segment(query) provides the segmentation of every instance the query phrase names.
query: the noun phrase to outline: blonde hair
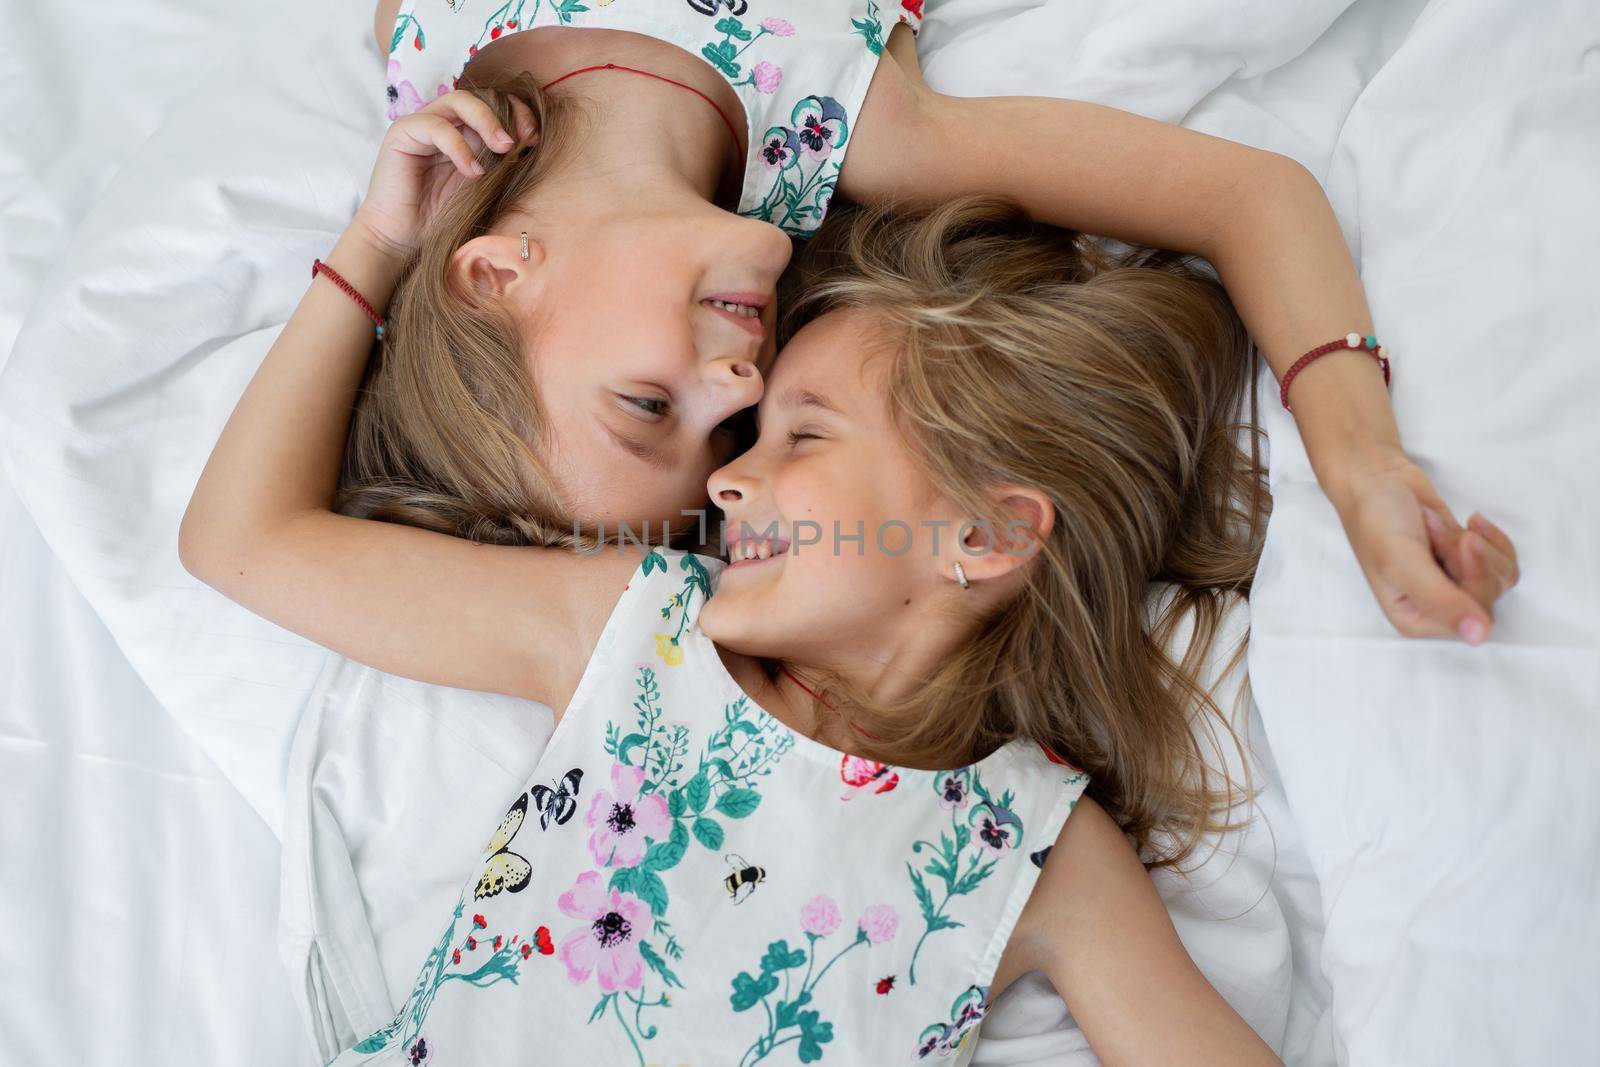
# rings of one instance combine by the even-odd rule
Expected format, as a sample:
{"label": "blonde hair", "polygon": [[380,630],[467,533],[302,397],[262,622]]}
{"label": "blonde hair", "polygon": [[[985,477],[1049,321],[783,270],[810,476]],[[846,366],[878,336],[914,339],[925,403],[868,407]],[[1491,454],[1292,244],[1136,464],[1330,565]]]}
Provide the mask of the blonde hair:
{"label": "blonde hair", "polygon": [[550,475],[538,452],[546,433],[543,411],[523,355],[526,339],[510,317],[464,291],[449,268],[455,251],[523,203],[529,192],[555,167],[572,138],[578,117],[570,98],[542,92],[530,75],[522,74],[492,86],[474,87],[508,130],[516,128],[510,99],[514,94],[530,106],[539,132],[538,143],[501,156],[485,149],[478,156],[487,173],[462,185],[431,221],[392,298],[385,338],[370,360],[354,411],[335,507],[346,514],[410,525],[497,544],[570,546],[583,541],[555,498]]}
{"label": "blonde hair", "polygon": [[[1078,235],[1031,222],[1005,201],[969,197],[919,217],[835,208],[797,267],[787,326],[839,309],[867,309],[885,330],[887,401],[901,433],[936,488],[968,513],[1003,528],[987,490],[1025,484],[1049,495],[1056,523],[1026,573],[1024,588],[910,702],[876,706],[834,679],[824,683],[866,735],[885,741],[879,758],[914,765],[955,767],[1018,737],[1032,738],[1091,774],[1091,792],[1157,865],[1182,862],[1205,834],[1225,828],[1238,795],[1224,770],[1212,769],[1194,727],[1219,728],[1240,746],[1228,718],[1197,681],[1230,598],[1249,594],[1270,505],[1253,428],[1238,419],[1253,367],[1248,336],[1217,281],[1184,257],[1144,249],[1111,256]],[[1191,612],[1194,636],[1178,663],[1162,649]],[[1151,582],[1171,583],[1176,591],[1146,619]]]}

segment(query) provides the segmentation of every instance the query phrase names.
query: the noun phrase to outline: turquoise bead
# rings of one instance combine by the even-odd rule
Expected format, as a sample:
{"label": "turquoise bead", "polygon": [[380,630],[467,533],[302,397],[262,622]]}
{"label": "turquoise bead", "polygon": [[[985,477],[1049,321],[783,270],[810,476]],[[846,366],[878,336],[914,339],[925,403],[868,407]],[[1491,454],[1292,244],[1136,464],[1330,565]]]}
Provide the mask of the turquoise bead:
{"label": "turquoise bead", "polygon": [[1377,339],[1373,336],[1369,335],[1364,338],[1365,347],[1370,350],[1376,348],[1378,344]]}

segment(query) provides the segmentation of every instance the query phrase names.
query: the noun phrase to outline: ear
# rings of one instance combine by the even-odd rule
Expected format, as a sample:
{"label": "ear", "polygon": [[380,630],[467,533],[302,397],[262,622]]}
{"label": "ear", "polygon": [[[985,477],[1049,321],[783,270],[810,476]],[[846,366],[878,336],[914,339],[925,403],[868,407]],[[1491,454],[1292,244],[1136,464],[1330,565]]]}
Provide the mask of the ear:
{"label": "ear", "polygon": [[530,235],[527,243],[528,259],[522,257],[522,239],[519,235],[485,234],[468,240],[451,257],[451,273],[465,291],[484,303],[522,303],[533,297],[544,275],[545,252],[541,244]]}
{"label": "ear", "polygon": [[1000,579],[1016,573],[1036,555],[1053,530],[1056,513],[1053,503],[1045,493],[1029,486],[1003,486],[994,491],[995,512],[1001,523],[997,529],[993,521],[968,520],[962,527],[951,555],[950,574],[954,574],[953,561],[960,561],[966,576],[971,582]]}

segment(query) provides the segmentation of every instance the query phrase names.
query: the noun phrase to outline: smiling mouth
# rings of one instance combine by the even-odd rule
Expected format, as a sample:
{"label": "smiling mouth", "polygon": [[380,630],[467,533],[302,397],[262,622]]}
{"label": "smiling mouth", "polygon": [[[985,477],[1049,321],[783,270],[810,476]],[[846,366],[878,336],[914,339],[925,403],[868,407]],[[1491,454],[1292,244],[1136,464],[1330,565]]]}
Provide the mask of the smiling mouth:
{"label": "smiling mouth", "polygon": [[744,330],[759,340],[765,340],[767,329],[762,320],[763,313],[771,303],[771,297],[757,292],[724,292],[702,299],[701,304]]}
{"label": "smiling mouth", "polygon": [[788,552],[791,543],[780,538],[749,537],[728,543],[728,558],[730,567],[764,562],[775,557],[780,557]]}

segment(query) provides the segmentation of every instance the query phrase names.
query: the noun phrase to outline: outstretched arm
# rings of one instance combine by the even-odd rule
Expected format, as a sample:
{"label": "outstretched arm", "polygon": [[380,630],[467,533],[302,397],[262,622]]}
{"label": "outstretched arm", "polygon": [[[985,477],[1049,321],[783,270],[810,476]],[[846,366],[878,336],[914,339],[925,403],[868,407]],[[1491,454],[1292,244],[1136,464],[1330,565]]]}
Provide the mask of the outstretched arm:
{"label": "outstretched arm", "polygon": [[[908,202],[976,193],[999,194],[1015,200],[1035,218],[1082,231],[1202,256],[1211,262],[1270,367],[1280,378],[1302,353],[1330,339],[1374,332],[1360,280],[1328,200],[1312,174],[1285,157],[1102,106],[1060,99],[1021,97],[967,99],[943,96],[925,88],[902,34],[875,77],[841,180],[841,193],[866,202]],[[1293,383],[1293,413],[1318,480],[1338,511],[1359,561],[1389,620],[1406,636],[1461,636],[1475,643],[1488,634],[1494,601],[1516,580],[1515,550],[1502,533],[1476,515],[1463,531],[1423,473],[1406,457],[1377,362],[1364,352],[1334,352],[1309,364]]]}
{"label": "outstretched arm", "polygon": [[[181,525],[179,555],[190,572],[253,611],[295,632],[380,669],[440,684],[526,696],[562,710],[635,562],[614,551],[581,556],[562,551],[486,546],[414,528],[341,516],[331,510],[352,409],[373,339],[373,324],[328,278],[316,278],[241,398],[207,464]],[[362,210],[325,259],[381,312],[393,291],[426,202],[445,172],[472,179],[475,147],[461,127],[504,152],[511,142],[495,143],[500,124],[483,100],[458,91],[391,125]]]}
{"label": "outstretched arm", "polygon": [[1106,1065],[1172,1063],[1245,1067],[1281,1064],[1280,1060],[1208,982],[1187,953],[1150,878],[1117,825],[1097,803],[1086,797],[1080,799],[1051,852],[1012,938],[995,980],[996,989],[1030,969],[1043,971],[1072,1010],[1099,1060]]}

